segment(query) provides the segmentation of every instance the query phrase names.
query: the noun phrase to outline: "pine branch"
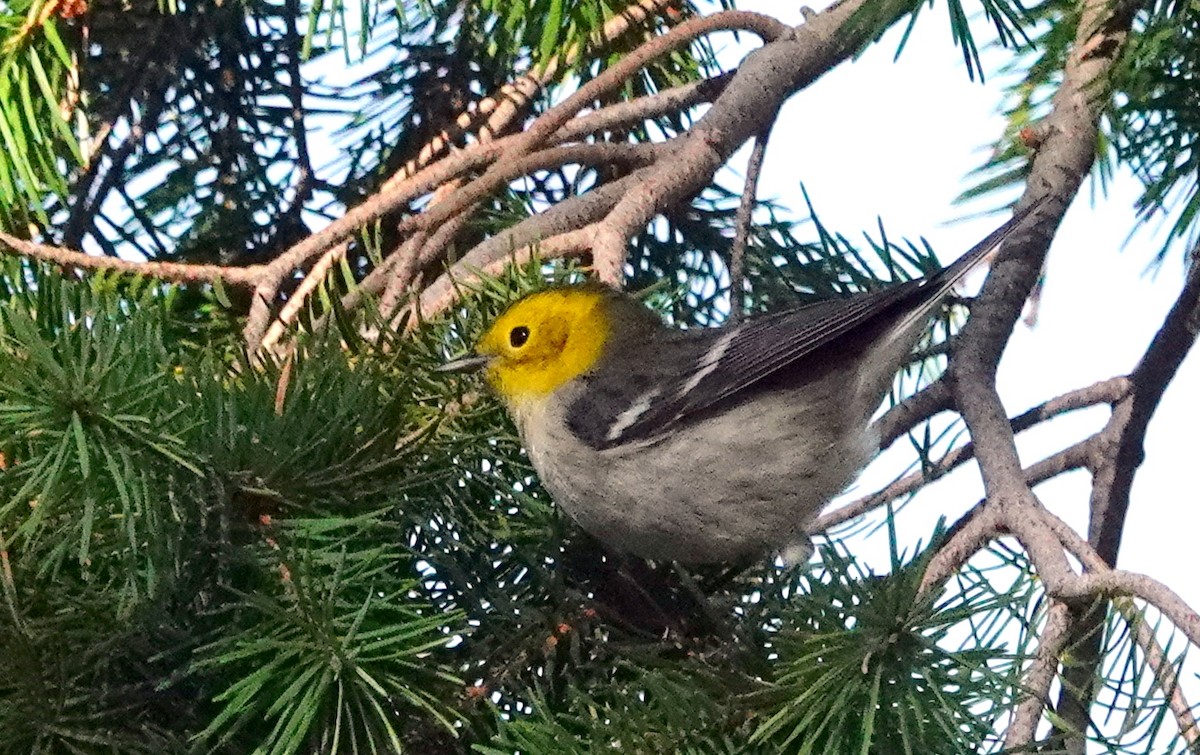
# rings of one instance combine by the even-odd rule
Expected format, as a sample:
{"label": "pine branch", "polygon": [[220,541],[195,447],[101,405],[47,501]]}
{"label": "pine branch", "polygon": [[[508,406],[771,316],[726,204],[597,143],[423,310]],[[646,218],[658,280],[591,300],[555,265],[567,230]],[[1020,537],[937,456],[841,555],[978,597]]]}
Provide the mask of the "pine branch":
{"label": "pine branch", "polygon": [[748,238],[751,230],[753,209],[756,203],[758,181],[765,153],[766,145],[770,135],[770,126],[756,136],[749,160],[744,185],[737,215],[735,235],[730,254],[730,296],[731,318],[736,321],[743,315],[743,290],[745,283],[744,259]]}
{"label": "pine branch", "polygon": [[237,267],[201,264],[164,262],[155,261],[135,262],[113,257],[100,257],[69,249],[26,241],[0,231],[0,243],[7,247],[6,251],[29,258],[52,263],[68,269],[111,271],[153,277],[168,281],[183,282],[221,282],[237,286],[257,286],[268,274],[264,266]]}

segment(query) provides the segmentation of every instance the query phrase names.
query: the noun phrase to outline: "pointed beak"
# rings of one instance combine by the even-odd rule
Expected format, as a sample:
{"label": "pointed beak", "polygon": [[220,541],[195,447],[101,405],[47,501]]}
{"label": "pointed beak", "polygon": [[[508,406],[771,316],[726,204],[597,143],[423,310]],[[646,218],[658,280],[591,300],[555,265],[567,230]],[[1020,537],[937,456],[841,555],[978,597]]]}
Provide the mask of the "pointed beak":
{"label": "pointed beak", "polygon": [[465,372],[469,372],[477,370],[485,366],[489,362],[489,357],[483,356],[474,353],[470,353],[461,357],[449,361],[436,368],[435,371],[444,373]]}

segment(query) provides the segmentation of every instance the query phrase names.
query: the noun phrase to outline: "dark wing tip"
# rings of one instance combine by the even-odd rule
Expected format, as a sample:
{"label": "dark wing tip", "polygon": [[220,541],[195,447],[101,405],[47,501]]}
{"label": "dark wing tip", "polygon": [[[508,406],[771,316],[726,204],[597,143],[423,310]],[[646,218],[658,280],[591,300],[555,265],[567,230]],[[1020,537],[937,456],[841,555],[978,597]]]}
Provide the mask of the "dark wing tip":
{"label": "dark wing tip", "polygon": [[1024,207],[1016,208],[1011,217],[949,265],[927,279],[927,285],[933,285],[942,290],[947,290],[958,282],[973,269],[995,255],[1006,241],[1017,231],[1024,227],[1024,221],[1045,204],[1050,195],[1043,195]]}

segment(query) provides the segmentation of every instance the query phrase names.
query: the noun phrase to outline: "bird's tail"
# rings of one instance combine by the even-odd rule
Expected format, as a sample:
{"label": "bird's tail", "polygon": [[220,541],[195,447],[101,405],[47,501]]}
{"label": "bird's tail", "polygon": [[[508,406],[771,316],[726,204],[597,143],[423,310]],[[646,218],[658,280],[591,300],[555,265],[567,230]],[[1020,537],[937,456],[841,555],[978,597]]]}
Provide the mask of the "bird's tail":
{"label": "bird's tail", "polygon": [[1000,226],[951,264],[926,279],[922,284],[916,297],[926,305],[916,308],[906,316],[896,331],[904,332],[909,324],[928,317],[932,307],[936,307],[966,276],[980,265],[991,259],[1002,246],[1023,224],[1026,219],[1045,202],[1045,196],[1014,212],[1011,218]]}
{"label": "bird's tail", "polygon": [[1045,196],[1025,207],[1014,212],[1012,217],[952,263],[937,273],[928,278],[923,288],[929,286],[934,287],[937,291],[930,291],[928,299],[939,300],[964,278],[968,274],[983,262],[990,260],[1012,234],[1021,227],[1024,220],[1043,204]]}

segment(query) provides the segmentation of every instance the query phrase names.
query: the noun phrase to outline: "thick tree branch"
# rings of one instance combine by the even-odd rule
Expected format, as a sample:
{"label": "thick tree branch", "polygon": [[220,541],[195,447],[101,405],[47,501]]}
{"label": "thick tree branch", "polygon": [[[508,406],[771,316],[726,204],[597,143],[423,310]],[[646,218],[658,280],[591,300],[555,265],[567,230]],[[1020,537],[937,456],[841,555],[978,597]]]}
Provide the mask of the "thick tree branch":
{"label": "thick tree branch", "polygon": [[401,300],[408,292],[409,287],[421,266],[422,261],[442,252],[467,223],[468,217],[464,214],[440,226],[431,236],[422,231],[411,237],[402,244],[395,256],[394,264],[388,264],[387,282],[378,304],[380,313],[383,318],[388,318],[393,315]]}
{"label": "thick tree branch", "polygon": [[[1031,223],[1000,250],[957,343],[947,374],[958,409],[967,424],[977,454],[988,500],[974,516],[988,527],[970,522],[931,558],[925,585],[940,584],[948,569],[958,568],[991,532],[1012,531],[1026,549],[1049,594],[1068,602],[1084,595],[1097,596],[1082,589],[1086,585],[1102,592],[1101,586],[1072,573],[1059,542],[1051,542],[1048,533],[1034,525],[1048,514],[1033,494],[1017,453],[1013,433],[995,386],[996,368],[1026,299],[1038,279],[1053,232],[1094,161],[1099,119],[1110,93],[1110,73],[1123,48],[1137,6],[1115,6],[1106,0],[1083,0],[1075,38],[1064,67],[1063,80],[1053,98],[1051,111],[1043,124],[1044,135],[1032,162],[1021,207],[1041,200],[1042,206]],[[1036,730],[1036,723],[1010,729],[1006,742],[1009,746],[1029,746]],[[1187,619],[1172,605],[1180,621]],[[1040,702],[1030,704],[1040,714]]]}
{"label": "thick tree branch", "polygon": [[[1005,738],[1005,748],[1024,748],[1033,742],[1051,684],[1058,671],[1058,657],[1078,633],[1075,622],[1077,606],[1094,603],[1098,597],[1136,596],[1157,607],[1195,644],[1200,637],[1200,616],[1170,589],[1146,576],[1110,570],[1096,551],[1063,521],[1044,509],[1039,509],[1039,521],[1022,520],[1017,526],[1015,533],[1032,558],[1045,566],[1038,568],[1053,601],[1036,655],[1027,673],[1023,689],[1025,697],[1015,710]],[[1193,750],[1200,737],[1190,706],[1178,686],[1178,680],[1149,627],[1130,616],[1141,615],[1125,599],[1119,598],[1122,612],[1135,630],[1135,639],[1142,648],[1185,739]],[[1092,573],[1081,575],[1073,572],[1062,555],[1061,547],[1066,547]],[[970,522],[962,531],[975,530],[962,538],[974,544],[980,542],[979,525]],[[998,508],[976,510],[976,517],[990,520]],[[1082,737],[1067,736],[1068,747]]]}
{"label": "thick tree branch", "polygon": [[[930,560],[920,589],[924,591],[941,584],[976,554],[984,549],[995,537],[1012,531],[1005,511],[995,506],[986,506],[982,500],[951,527],[944,542]],[[1088,464],[1090,443],[1094,438],[1087,438],[1041,460],[1023,471],[1025,483],[1030,488],[1064,473],[1085,468]],[[1036,518],[1045,510],[1031,492],[1032,503],[1027,514]]]}
{"label": "thick tree branch", "polygon": [[[1096,466],[1096,478],[1091,497],[1092,519],[1089,529],[1089,540],[1109,566],[1115,565],[1134,476],[1144,457],[1144,441],[1147,429],[1166,389],[1194,344],[1200,327],[1200,265],[1193,261],[1182,290],[1155,336],[1129,378],[1130,392],[1115,408],[1113,416],[1102,433],[1100,459]],[[1200,260],[1200,245],[1193,252],[1193,260]]]}
{"label": "thick tree branch", "polygon": [[768,42],[777,40],[788,32],[788,26],[768,16],[742,11],[724,11],[706,17],[689,20],[646,43],[581,87],[562,102],[550,108],[530,126],[528,130],[516,136],[518,146],[512,151],[522,154],[545,142],[571,119],[594,101],[614,90],[652,61],[677,50],[698,38],[720,31],[752,31]]}
{"label": "thick tree branch", "polygon": [[[191,270],[169,266],[142,269],[148,274],[165,273],[176,279],[224,280],[255,287],[245,330],[247,344],[255,350],[269,328],[281,285],[317,257],[322,271],[332,263],[339,247],[366,224],[408,206],[416,198],[481,167],[482,175],[468,182],[422,214],[401,220],[399,232],[411,235],[423,230],[432,236],[416,253],[415,267],[410,259],[389,264],[389,272],[411,274],[432,264],[453,236],[445,226],[501,187],[519,162],[545,144],[674,107],[684,107],[719,93],[725,104],[706,115],[699,133],[688,132],[680,146],[701,158],[684,161],[689,178],[672,195],[675,200],[707,183],[716,167],[745,139],[739,132],[765,125],[758,86],[767,84],[772,107],[859,48],[880,25],[859,23],[847,34],[848,22],[865,4],[865,0],[852,0],[815,17],[797,32],[767,16],[733,10],[687,21],[651,39],[536,119],[526,130],[511,137],[490,142],[497,123],[505,123],[544,82],[541,78],[578,57],[583,50],[570,50],[528,82],[519,82],[465,118],[471,125],[486,117],[476,144],[437,163],[428,164],[450,144],[449,136],[427,146],[415,161],[386,183],[383,190],[265,265],[235,270],[206,266]],[[688,45],[697,38],[721,30],[751,31],[770,43],[786,38],[788,43],[755,63],[752,55],[739,92],[729,97],[731,77],[660,93],[641,102],[579,115],[584,109],[614,91],[653,60]],[[596,221],[583,214],[572,227],[535,224],[500,239],[510,253],[543,238],[559,236]],[[642,0],[631,11],[607,24],[599,37],[608,41],[663,9],[663,0]],[[634,229],[634,219],[641,214],[626,201],[618,201],[608,224],[591,230],[602,239],[614,228]],[[99,267],[82,257],[43,250],[43,258]],[[620,269],[621,259],[605,264],[603,243],[592,248],[599,269]],[[892,0],[882,12],[872,16],[894,20],[905,10],[902,3]],[[577,145],[558,149],[607,149],[606,160],[612,161],[612,151],[629,145]],[[314,288],[319,277],[311,275],[300,284],[301,297]],[[719,151],[706,146],[712,140],[721,140]],[[368,288],[382,291],[385,280]],[[441,301],[439,290],[428,299]],[[633,186],[632,196],[646,193]],[[135,272],[118,263],[111,267]],[[291,318],[299,302],[287,310]],[[404,290],[403,282],[392,288]]]}
{"label": "thick tree branch", "polygon": [[[1089,461],[1094,471],[1090,505],[1088,542],[1109,568],[1115,569],[1135,474],[1143,459],[1146,431],[1165,390],[1195,341],[1200,321],[1200,265],[1192,264],[1180,294],[1129,379],[1130,391],[1114,407],[1114,412],[1106,426],[1092,441]],[[1102,630],[1107,607],[1103,603],[1079,608],[1072,645],[1077,662],[1065,670],[1057,708],[1071,731],[1064,731],[1067,751],[1075,755],[1082,755],[1086,747],[1085,738],[1080,734],[1089,721],[1088,711],[1095,695],[1093,680],[1102,658]]]}
{"label": "thick tree branch", "polygon": [[[515,136],[509,153],[514,157],[519,157],[546,141],[591,102],[601,97],[634,75],[649,62],[690,42],[699,36],[722,30],[752,30],[769,41],[787,32],[787,27],[775,20],[759,14],[736,11],[726,11],[711,16],[686,22],[647,43],[584,85],[577,91],[539,117],[526,131]],[[604,246],[598,242],[593,248],[593,262],[603,280],[606,276],[605,271],[612,267],[612,260],[603,255]],[[676,165],[681,152],[693,149],[696,142],[694,130],[678,140],[682,143],[675,150],[669,165]],[[480,179],[480,183],[495,179],[495,175],[505,169],[502,165],[494,165]],[[628,196],[641,194],[636,187],[613,211],[615,215],[623,205],[628,207]],[[690,167],[694,174],[697,168],[691,160],[682,164]],[[452,206],[441,211],[448,214],[459,209]],[[651,180],[656,173],[644,174],[643,181]],[[717,102],[728,95],[731,87],[727,87]],[[660,161],[659,174],[668,161]],[[713,165],[708,174],[709,178],[717,166]],[[624,258],[624,247],[622,242],[621,265]],[[431,219],[435,225],[439,220]]]}
{"label": "thick tree branch", "polygon": [[972,308],[972,315],[958,337],[957,352],[949,367],[956,400],[978,448],[982,474],[989,497],[1002,506],[1032,504],[1005,415],[995,387],[996,367],[1026,298],[1038,278],[1049,243],[1070,199],[1074,196],[1094,161],[1099,118],[1109,92],[1108,76],[1122,48],[1132,21],[1132,8],[1115,9],[1107,0],[1087,0],[1083,5],[1075,41],[1065,66],[1063,81],[1053,99],[1052,110],[1045,122],[1046,135],[1032,161],[1023,206],[1049,194],[1036,218],[999,251],[983,288]]}
{"label": "thick tree branch", "polygon": [[927,564],[920,588],[922,593],[939,587],[955,572],[996,538],[1006,533],[998,508],[976,505],[951,527],[945,538]]}
{"label": "thick tree branch", "polygon": [[1023,522],[1018,538],[1027,537],[1037,541],[1040,546],[1054,542],[1060,555],[1063,548],[1080,561],[1087,572],[1080,574],[1071,569],[1065,558],[1046,559],[1052,568],[1043,571],[1041,575],[1046,583],[1047,592],[1067,600],[1090,600],[1097,597],[1129,596],[1139,598],[1152,605],[1162,613],[1195,645],[1200,647],[1200,615],[1169,587],[1148,576],[1109,568],[1100,554],[1083,538],[1061,519],[1050,512],[1043,510],[1038,521]]}
{"label": "thick tree branch", "polygon": [[1025,471],[1026,483],[1032,487],[1065,473],[1088,468],[1090,439],[1073,444],[1029,466]]}

